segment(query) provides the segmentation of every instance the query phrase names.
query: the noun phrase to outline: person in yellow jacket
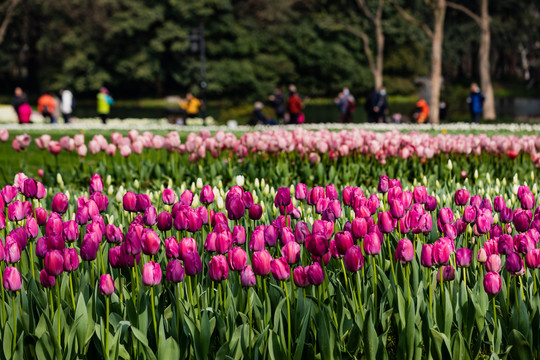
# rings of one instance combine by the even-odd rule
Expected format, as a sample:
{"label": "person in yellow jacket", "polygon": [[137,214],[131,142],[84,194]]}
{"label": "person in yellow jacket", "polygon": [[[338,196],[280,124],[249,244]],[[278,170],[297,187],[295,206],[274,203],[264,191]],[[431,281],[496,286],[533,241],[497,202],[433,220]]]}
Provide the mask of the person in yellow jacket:
{"label": "person in yellow jacket", "polygon": [[185,111],[187,119],[188,118],[192,118],[199,117],[199,110],[202,104],[200,100],[195,97],[190,93],[187,93],[185,99],[180,98],[179,102],[179,106]]}
{"label": "person in yellow jacket", "polygon": [[110,112],[110,106],[115,103],[114,102],[113,98],[110,96],[108,91],[105,87],[101,87],[99,92],[97,96],[97,110],[98,114],[101,119],[103,124],[107,124],[107,118]]}

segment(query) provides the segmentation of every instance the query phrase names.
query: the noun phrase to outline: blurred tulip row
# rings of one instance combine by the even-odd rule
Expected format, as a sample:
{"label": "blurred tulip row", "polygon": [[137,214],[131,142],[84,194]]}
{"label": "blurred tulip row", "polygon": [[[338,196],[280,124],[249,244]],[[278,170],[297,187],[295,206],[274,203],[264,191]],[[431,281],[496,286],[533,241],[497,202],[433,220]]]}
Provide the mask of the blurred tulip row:
{"label": "blurred tulip row", "polygon": [[242,176],[228,191],[199,182],[189,189],[170,187],[147,193],[106,187],[100,175],[93,174],[86,189],[64,191],[46,186],[20,172],[11,183],[0,190],[0,241],[2,297],[0,319],[3,358],[218,358],[427,358],[538,357],[540,346],[540,301],[536,276],[540,263],[540,208],[536,203],[537,186],[520,185],[518,176],[510,181],[485,177],[486,184],[443,186],[437,181],[430,187],[417,181],[412,185],[383,175],[374,186],[306,186],[303,182],[275,189],[258,180],[248,189]]}

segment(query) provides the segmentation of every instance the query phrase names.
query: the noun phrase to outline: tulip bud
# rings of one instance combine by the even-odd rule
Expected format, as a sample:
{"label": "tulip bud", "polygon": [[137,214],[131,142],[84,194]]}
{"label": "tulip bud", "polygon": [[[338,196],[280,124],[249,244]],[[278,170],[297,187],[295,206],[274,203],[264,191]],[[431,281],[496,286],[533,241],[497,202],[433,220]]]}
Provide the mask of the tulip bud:
{"label": "tulip bud", "polygon": [[208,264],[209,268],[208,272],[209,276],[212,281],[219,281],[227,279],[229,270],[228,265],[226,259],[224,255],[216,255],[211,258]]}
{"label": "tulip bud", "polygon": [[246,287],[250,287],[255,286],[256,282],[256,278],[255,274],[252,269],[251,265],[246,265],[241,272],[241,276],[240,277],[242,286]]}
{"label": "tulip bud", "polygon": [[271,257],[267,250],[260,250],[262,251],[257,251],[253,253],[252,258],[252,262],[253,270],[256,275],[265,276],[269,274],[270,270],[270,265]]}
{"label": "tulip bud", "polygon": [[346,251],[344,259],[345,266],[348,271],[352,272],[356,272],[362,268],[364,264],[364,260],[360,246],[353,245]]}
{"label": "tulip bud", "polygon": [[309,283],[316,286],[321,285],[324,281],[324,272],[322,267],[320,263],[316,262],[315,263],[306,267],[305,269]]}
{"label": "tulip bud", "polygon": [[145,286],[152,286],[159,285],[162,277],[162,273],[160,265],[153,261],[151,261],[145,264],[144,264],[143,268],[142,281]]}
{"label": "tulip bud", "polygon": [[49,275],[56,276],[60,275],[63,271],[64,264],[64,260],[63,253],[58,250],[51,250],[45,255],[45,259],[44,264],[45,269]]}
{"label": "tulip bud", "polygon": [[489,294],[494,295],[500,292],[502,286],[502,282],[500,274],[496,272],[488,272],[484,277],[483,283],[485,291]]}

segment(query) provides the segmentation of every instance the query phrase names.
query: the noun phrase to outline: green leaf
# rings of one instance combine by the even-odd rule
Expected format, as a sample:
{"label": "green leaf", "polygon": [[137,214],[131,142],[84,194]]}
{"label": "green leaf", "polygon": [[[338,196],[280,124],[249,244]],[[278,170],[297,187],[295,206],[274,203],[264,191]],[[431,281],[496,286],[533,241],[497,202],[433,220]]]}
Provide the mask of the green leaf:
{"label": "green leaf", "polygon": [[160,338],[160,346],[158,350],[158,360],[180,359],[180,351],[178,343],[171,337],[170,337],[163,341]]}
{"label": "green leaf", "polygon": [[301,360],[307,333],[307,330],[311,320],[311,311],[312,307],[307,305],[304,311],[300,327],[301,329],[299,334],[295,342],[296,346],[295,347],[294,360]]}
{"label": "green leaf", "polygon": [[436,360],[452,359],[452,355],[450,351],[450,346],[449,341],[445,334],[441,333],[436,330],[432,328],[430,331],[433,344],[431,347],[431,356]]}
{"label": "green leaf", "polygon": [[366,320],[364,323],[363,336],[364,334],[364,348],[367,359],[374,360],[377,358],[377,353],[378,341],[377,334],[375,328],[373,324],[373,320],[371,311],[367,311]]}

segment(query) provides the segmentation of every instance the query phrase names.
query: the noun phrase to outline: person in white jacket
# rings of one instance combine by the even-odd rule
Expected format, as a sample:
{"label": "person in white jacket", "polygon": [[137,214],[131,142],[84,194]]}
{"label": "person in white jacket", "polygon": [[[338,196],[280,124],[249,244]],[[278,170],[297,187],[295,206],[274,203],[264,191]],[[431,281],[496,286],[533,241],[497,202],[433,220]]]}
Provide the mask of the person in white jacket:
{"label": "person in white jacket", "polygon": [[65,123],[69,123],[70,121],[70,116],[73,110],[73,95],[71,91],[66,89],[65,89],[60,92],[61,94],[61,110],[63,118]]}

